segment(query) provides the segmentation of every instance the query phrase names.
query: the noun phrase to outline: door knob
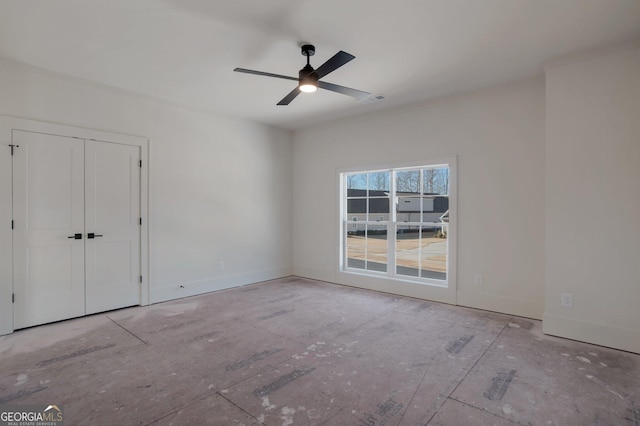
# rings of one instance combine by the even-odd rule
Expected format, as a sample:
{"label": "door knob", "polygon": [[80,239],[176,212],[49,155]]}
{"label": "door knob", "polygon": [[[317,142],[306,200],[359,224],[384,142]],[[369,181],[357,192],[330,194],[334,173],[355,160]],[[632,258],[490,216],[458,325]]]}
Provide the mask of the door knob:
{"label": "door knob", "polygon": [[68,236],[68,239],[82,239],[82,235],[81,233],[77,233],[72,236]]}
{"label": "door knob", "polygon": [[88,233],[87,236],[88,239],[93,239],[99,237],[103,237],[103,235],[102,234]]}

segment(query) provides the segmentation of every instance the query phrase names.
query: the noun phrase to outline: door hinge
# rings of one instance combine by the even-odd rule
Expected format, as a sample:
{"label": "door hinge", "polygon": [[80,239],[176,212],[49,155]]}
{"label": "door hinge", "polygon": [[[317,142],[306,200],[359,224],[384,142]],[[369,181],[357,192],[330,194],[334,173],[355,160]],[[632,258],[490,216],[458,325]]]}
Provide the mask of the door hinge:
{"label": "door hinge", "polygon": [[14,148],[16,148],[20,146],[18,145],[10,144],[9,147],[10,145],[11,152],[11,156],[15,155],[14,154]]}
{"label": "door hinge", "polygon": [[139,167],[142,168],[142,160],[139,160]]}
{"label": "door hinge", "polygon": [[139,282],[142,283],[143,281],[143,277],[141,274],[139,277]]}
{"label": "door hinge", "polygon": [[14,227],[14,220],[11,220],[11,228],[13,231]]}
{"label": "door hinge", "polygon": [[12,293],[12,303],[15,303],[15,293]]}
{"label": "door hinge", "polygon": [[142,219],[140,216],[139,221],[139,225],[142,225]]}

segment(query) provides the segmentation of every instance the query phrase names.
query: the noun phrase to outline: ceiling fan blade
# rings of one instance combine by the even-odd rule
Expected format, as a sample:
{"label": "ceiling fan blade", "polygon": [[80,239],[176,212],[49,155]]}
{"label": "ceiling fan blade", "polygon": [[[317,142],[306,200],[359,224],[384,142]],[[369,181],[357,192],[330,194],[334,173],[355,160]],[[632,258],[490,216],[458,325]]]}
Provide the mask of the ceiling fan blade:
{"label": "ceiling fan blade", "polygon": [[322,81],[318,81],[318,87],[323,89],[350,96],[357,100],[361,100],[366,98],[370,96],[371,94],[367,92],[354,89],[334,84]]}
{"label": "ceiling fan blade", "polygon": [[352,55],[343,51],[340,51],[320,66],[317,68],[315,72],[319,79],[323,77],[356,58]]}
{"label": "ceiling fan blade", "polygon": [[289,80],[298,81],[298,78],[291,77],[282,75],[252,70],[241,68],[235,68],[234,71],[244,73],[264,76],[284,79]]}
{"label": "ceiling fan blade", "polygon": [[289,105],[289,103],[297,97],[300,93],[300,91],[298,87],[297,87],[293,90],[280,101],[277,105]]}

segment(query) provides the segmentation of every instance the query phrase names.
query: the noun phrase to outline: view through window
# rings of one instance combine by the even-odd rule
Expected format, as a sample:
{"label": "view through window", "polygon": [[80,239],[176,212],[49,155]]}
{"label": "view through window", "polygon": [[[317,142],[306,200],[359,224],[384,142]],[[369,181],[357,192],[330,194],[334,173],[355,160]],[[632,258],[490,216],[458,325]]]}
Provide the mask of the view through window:
{"label": "view through window", "polygon": [[449,205],[450,167],[446,164],[429,166],[348,173],[342,173],[343,197],[342,225],[343,235],[343,270],[347,270],[432,282],[446,283],[448,263]]}

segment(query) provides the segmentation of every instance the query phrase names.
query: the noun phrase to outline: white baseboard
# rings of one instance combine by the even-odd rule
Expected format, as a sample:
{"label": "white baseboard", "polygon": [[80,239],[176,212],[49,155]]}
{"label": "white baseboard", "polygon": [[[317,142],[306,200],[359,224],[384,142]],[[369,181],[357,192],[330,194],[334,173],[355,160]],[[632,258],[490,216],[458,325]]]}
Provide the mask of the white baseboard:
{"label": "white baseboard", "polygon": [[537,304],[527,300],[498,296],[491,294],[486,294],[474,292],[457,291],[457,305],[507,314],[525,317],[539,320],[542,319],[544,308],[544,302]]}
{"label": "white baseboard", "polygon": [[306,278],[329,282],[336,283],[335,273],[331,270],[327,268],[320,268],[298,267],[293,267],[293,275]]}
{"label": "white baseboard", "polygon": [[418,284],[400,280],[393,280],[367,275],[353,273],[335,272],[330,270],[300,267],[294,267],[294,275],[296,276],[370,290],[427,300],[451,304],[455,303],[453,293],[445,287],[432,286],[423,284]]}
{"label": "white baseboard", "polygon": [[456,292],[455,299],[449,291],[435,287],[398,281],[391,284],[388,279],[381,279],[374,277],[355,274],[337,273],[323,269],[295,267],[293,274],[297,276],[377,291],[451,304],[536,319],[541,320],[544,309],[543,303],[537,304],[527,300],[504,297],[471,292]]}
{"label": "white baseboard", "polygon": [[336,283],[340,284],[397,295],[455,305],[455,292],[447,287],[418,283],[396,279],[381,278],[353,273],[340,272],[337,275]]}
{"label": "white baseboard", "polygon": [[177,283],[171,286],[150,289],[150,299],[151,303],[157,303],[206,293],[245,285],[284,277],[292,275],[292,268],[288,266],[246,272],[241,274],[228,275],[201,280],[181,283]]}
{"label": "white baseboard", "polygon": [[632,352],[636,353],[640,353],[640,330],[615,327],[596,323],[587,322],[566,318],[560,317],[545,313],[543,317],[543,333],[552,335],[595,344],[603,346]]}

